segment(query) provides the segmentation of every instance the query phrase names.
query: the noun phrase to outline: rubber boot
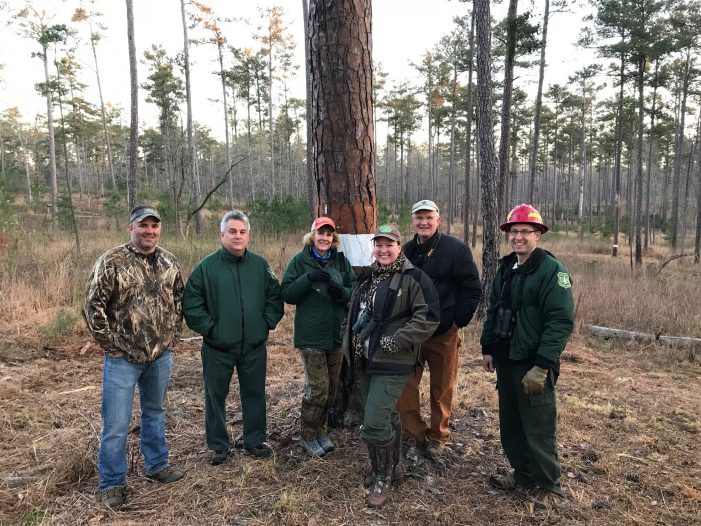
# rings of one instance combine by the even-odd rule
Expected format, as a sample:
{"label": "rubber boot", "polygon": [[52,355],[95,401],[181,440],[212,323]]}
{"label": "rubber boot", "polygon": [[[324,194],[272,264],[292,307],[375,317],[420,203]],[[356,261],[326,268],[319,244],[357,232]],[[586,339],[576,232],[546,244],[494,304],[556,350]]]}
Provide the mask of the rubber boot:
{"label": "rubber boot", "polygon": [[366,442],[368,447],[370,461],[371,463],[371,468],[370,472],[365,475],[363,481],[363,485],[365,489],[369,488],[374,485],[375,477],[378,468],[377,465],[377,457],[374,453],[373,447],[370,442]]}
{"label": "rubber boot", "polygon": [[368,442],[369,449],[375,460],[374,468],[375,478],[374,482],[370,488],[370,492],[367,498],[367,506],[373,508],[378,508],[383,506],[389,498],[390,494],[390,487],[392,482],[393,464],[393,453],[396,437],[385,444],[372,444]]}
{"label": "rubber boot", "polygon": [[402,483],[403,477],[403,472],[401,462],[402,442],[401,438],[402,434],[402,427],[401,420],[399,420],[393,426],[395,432],[394,439],[394,443],[392,459],[393,464],[392,481],[392,485],[396,486]]}

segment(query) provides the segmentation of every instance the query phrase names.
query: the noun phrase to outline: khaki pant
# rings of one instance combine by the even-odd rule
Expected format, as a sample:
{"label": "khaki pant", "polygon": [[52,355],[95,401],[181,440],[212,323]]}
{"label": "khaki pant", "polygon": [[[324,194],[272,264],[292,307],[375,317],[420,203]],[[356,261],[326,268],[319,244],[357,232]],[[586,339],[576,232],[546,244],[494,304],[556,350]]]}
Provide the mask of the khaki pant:
{"label": "khaki pant", "polygon": [[[421,442],[425,439],[434,440],[444,445],[450,438],[449,423],[452,411],[453,388],[455,383],[457,374],[459,349],[462,341],[458,328],[454,325],[443,334],[431,338],[422,344],[419,356],[421,367],[417,368],[415,374],[410,377],[399,399],[397,406],[401,416],[404,435]],[[421,416],[419,388],[425,364],[428,364],[430,375],[430,407],[431,413],[430,424],[428,427]]]}

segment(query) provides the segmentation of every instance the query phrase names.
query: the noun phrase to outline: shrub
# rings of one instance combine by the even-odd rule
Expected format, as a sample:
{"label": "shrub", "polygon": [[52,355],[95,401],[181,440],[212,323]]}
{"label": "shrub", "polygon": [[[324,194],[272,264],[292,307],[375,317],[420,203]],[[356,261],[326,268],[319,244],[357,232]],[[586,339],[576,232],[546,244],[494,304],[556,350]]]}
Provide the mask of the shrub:
{"label": "shrub", "polygon": [[246,207],[252,223],[252,230],[265,233],[283,233],[293,232],[309,228],[309,210],[306,198],[296,198],[289,196],[283,197],[276,196],[270,201],[261,196],[247,202]]}

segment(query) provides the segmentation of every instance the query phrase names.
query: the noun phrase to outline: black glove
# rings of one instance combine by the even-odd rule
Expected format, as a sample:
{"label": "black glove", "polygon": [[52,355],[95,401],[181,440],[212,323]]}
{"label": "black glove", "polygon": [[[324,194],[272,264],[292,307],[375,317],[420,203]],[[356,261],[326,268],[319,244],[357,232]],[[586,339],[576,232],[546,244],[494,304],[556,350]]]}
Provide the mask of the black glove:
{"label": "black glove", "polygon": [[342,285],[333,280],[329,280],[327,284],[327,291],[330,297],[335,300],[339,300],[343,298],[344,292]]}
{"label": "black glove", "polygon": [[307,276],[310,282],[321,282],[325,283],[329,282],[330,278],[330,274],[326,270],[322,269],[316,269],[309,272],[308,271]]}

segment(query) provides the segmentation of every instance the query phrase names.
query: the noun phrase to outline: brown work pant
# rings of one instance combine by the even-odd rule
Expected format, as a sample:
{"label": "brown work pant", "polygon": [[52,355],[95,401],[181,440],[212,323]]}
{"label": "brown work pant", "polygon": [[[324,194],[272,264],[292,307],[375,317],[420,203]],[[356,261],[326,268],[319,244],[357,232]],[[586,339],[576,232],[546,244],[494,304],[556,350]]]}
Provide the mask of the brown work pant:
{"label": "brown work pant", "polygon": [[[454,324],[449,330],[442,334],[431,338],[422,344],[419,356],[419,361],[422,367],[418,367],[405,386],[397,404],[400,413],[404,435],[421,442],[425,439],[434,440],[443,445],[448,441],[450,435],[449,426],[453,394],[453,389],[456,379],[458,367],[458,352],[462,342],[459,330]],[[431,420],[428,428],[421,417],[419,388],[424,367],[427,363],[430,374],[430,400]]]}

